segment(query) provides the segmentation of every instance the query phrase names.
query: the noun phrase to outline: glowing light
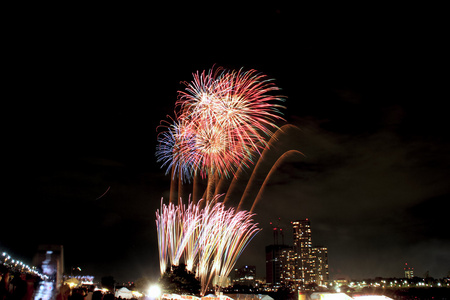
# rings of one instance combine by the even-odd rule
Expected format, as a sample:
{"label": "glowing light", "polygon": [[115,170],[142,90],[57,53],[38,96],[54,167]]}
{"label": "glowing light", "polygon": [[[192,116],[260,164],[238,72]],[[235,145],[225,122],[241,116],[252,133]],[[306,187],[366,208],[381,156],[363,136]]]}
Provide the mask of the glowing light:
{"label": "glowing light", "polygon": [[252,218],[255,214],[245,211],[237,211],[232,208],[226,209],[223,203],[218,201],[220,195],[216,195],[211,202],[207,203],[204,208],[200,208],[204,201],[194,204],[190,201],[186,207],[181,201],[178,206],[171,203],[167,205],[161,203],[161,209],[156,212],[156,217],[161,273],[165,273],[167,265],[178,265],[181,255],[185,254],[185,259],[188,263],[188,270],[195,271],[200,280],[202,288],[201,293],[204,293],[211,280],[216,276],[221,280],[227,277],[238,259],[247,245],[260,229],[253,222]]}
{"label": "glowing light", "polygon": [[143,294],[137,291],[131,291],[132,295],[136,298],[140,298],[144,295]]}
{"label": "glowing light", "polygon": [[69,282],[68,284],[71,289],[72,289],[78,285],[77,283]]}
{"label": "glowing light", "polygon": [[159,286],[157,285],[152,285],[148,290],[148,296],[151,298],[159,298],[161,295],[161,290]]}
{"label": "glowing light", "polygon": [[48,281],[44,281],[40,282],[39,286],[35,293],[34,298],[35,299],[49,300],[52,299],[52,298],[54,291],[53,283]]}

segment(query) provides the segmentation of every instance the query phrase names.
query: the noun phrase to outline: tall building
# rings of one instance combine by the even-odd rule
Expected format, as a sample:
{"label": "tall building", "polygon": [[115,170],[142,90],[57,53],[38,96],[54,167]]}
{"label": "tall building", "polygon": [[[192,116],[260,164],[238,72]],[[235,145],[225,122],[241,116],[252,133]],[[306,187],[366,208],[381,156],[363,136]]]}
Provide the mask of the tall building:
{"label": "tall building", "polygon": [[294,281],[299,288],[304,287],[309,284],[325,285],[329,281],[328,260],[328,251],[326,247],[312,247],[312,236],[311,225],[309,219],[305,219],[303,220],[299,220],[292,222],[293,228],[293,235],[294,247],[293,247],[295,259]]}
{"label": "tall building", "polygon": [[294,273],[295,281],[298,286],[303,286],[309,283],[313,282],[313,270],[312,247],[311,228],[309,218],[304,220],[299,220],[292,222],[293,226],[293,249],[296,254],[295,263],[295,269]]}
{"label": "tall building", "polygon": [[292,247],[287,247],[281,251],[281,255],[280,259],[282,266],[280,277],[280,282],[282,286],[290,287],[295,286],[295,278],[294,274],[295,270],[295,259],[296,255]]}
{"label": "tall building", "polygon": [[328,249],[322,246],[318,247],[312,247],[312,233],[309,219],[292,221],[293,231],[293,247],[275,244],[278,240],[274,238],[275,245],[270,245],[266,247],[266,280],[267,284],[276,289],[282,286],[289,287],[294,290],[308,288],[308,284],[326,285],[329,280],[328,261]]}
{"label": "tall building", "polygon": [[317,284],[318,285],[326,285],[329,280],[328,261],[328,251],[326,247],[320,246],[322,247],[313,247],[312,250],[313,265],[312,269],[314,270],[313,282]]}
{"label": "tall building", "polygon": [[274,288],[278,288],[282,286],[283,270],[285,268],[284,264],[286,260],[285,258],[288,252],[291,247],[284,245],[270,245],[266,247],[266,283]]}
{"label": "tall building", "polygon": [[411,267],[406,263],[405,262],[404,273],[405,278],[410,279],[414,277],[414,268]]}

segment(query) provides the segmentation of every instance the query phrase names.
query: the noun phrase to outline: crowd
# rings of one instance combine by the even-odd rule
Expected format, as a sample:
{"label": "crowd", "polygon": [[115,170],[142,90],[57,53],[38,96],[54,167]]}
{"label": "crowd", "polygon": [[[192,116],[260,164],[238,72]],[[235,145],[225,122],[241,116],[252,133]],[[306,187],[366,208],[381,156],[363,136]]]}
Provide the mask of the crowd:
{"label": "crowd", "polygon": [[35,291],[40,279],[36,276],[28,273],[18,272],[13,271],[3,265],[0,265],[0,300],[32,300]]}
{"label": "crowd", "polygon": [[[122,298],[117,298],[111,293],[105,293],[100,290],[95,290],[95,287],[93,285],[88,288],[84,287],[80,287],[72,289],[67,285],[64,285],[60,287],[60,292],[56,298],[56,300],[122,300]],[[129,300],[138,300],[133,298]]]}
{"label": "crowd", "polygon": [[105,295],[99,290],[95,291],[93,286],[89,288],[76,288],[72,290],[66,285],[63,285],[60,290],[60,293],[56,300],[114,300],[114,295],[112,294],[105,294]]}

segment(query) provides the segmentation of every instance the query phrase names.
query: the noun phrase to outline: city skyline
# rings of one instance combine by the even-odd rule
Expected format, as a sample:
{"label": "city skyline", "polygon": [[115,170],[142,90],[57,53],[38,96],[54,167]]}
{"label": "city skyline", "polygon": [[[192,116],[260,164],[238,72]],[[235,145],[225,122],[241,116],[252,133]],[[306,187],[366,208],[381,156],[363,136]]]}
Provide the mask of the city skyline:
{"label": "city skyline", "polygon": [[312,231],[309,219],[291,221],[292,227],[293,244],[290,246],[284,243],[278,244],[278,230],[283,235],[280,228],[274,227],[274,243],[265,247],[266,255],[266,283],[274,288],[287,287],[291,289],[303,289],[312,284],[319,286],[326,286],[330,281],[329,274],[328,249],[323,245],[313,247],[312,238]]}

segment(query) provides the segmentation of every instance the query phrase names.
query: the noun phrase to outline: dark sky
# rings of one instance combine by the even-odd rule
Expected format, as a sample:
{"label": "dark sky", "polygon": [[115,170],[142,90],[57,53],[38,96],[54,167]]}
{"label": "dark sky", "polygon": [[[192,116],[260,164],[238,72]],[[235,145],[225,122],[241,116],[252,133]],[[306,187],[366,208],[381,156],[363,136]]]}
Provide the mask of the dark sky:
{"label": "dark sky", "polygon": [[254,68],[273,78],[287,98],[285,114],[286,121],[299,127],[279,141],[279,149],[297,148],[304,153],[304,157],[291,157],[273,176],[256,208],[256,220],[263,229],[248,247],[237,265],[256,264],[258,276],[265,276],[264,247],[273,241],[269,222],[279,219],[286,232],[285,242],[292,243],[290,221],[306,218],[312,220],[313,244],[328,246],[331,277],[360,278],[383,276],[402,276],[403,263],[409,262],[420,276],[429,271],[432,277],[444,277],[450,270],[450,242],[446,221],[448,217],[446,205],[450,197],[449,175],[450,171],[447,99],[448,95],[443,37],[440,29],[444,23],[438,8],[394,7],[331,7],[291,6],[278,3],[255,7],[229,6],[220,8],[156,6],[105,6],[11,7],[3,60],[2,142],[2,186],[0,247],[30,261],[38,244],[59,242],[65,247],[66,270],[79,265],[85,274],[110,275],[121,281],[135,280],[143,276],[158,276],[159,265],[156,244],[155,213],[162,197],[168,199],[170,182],[155,160],[156,127],[173,109],[181,81],[190,81],[193,72],[219,65],[228,68]]}

